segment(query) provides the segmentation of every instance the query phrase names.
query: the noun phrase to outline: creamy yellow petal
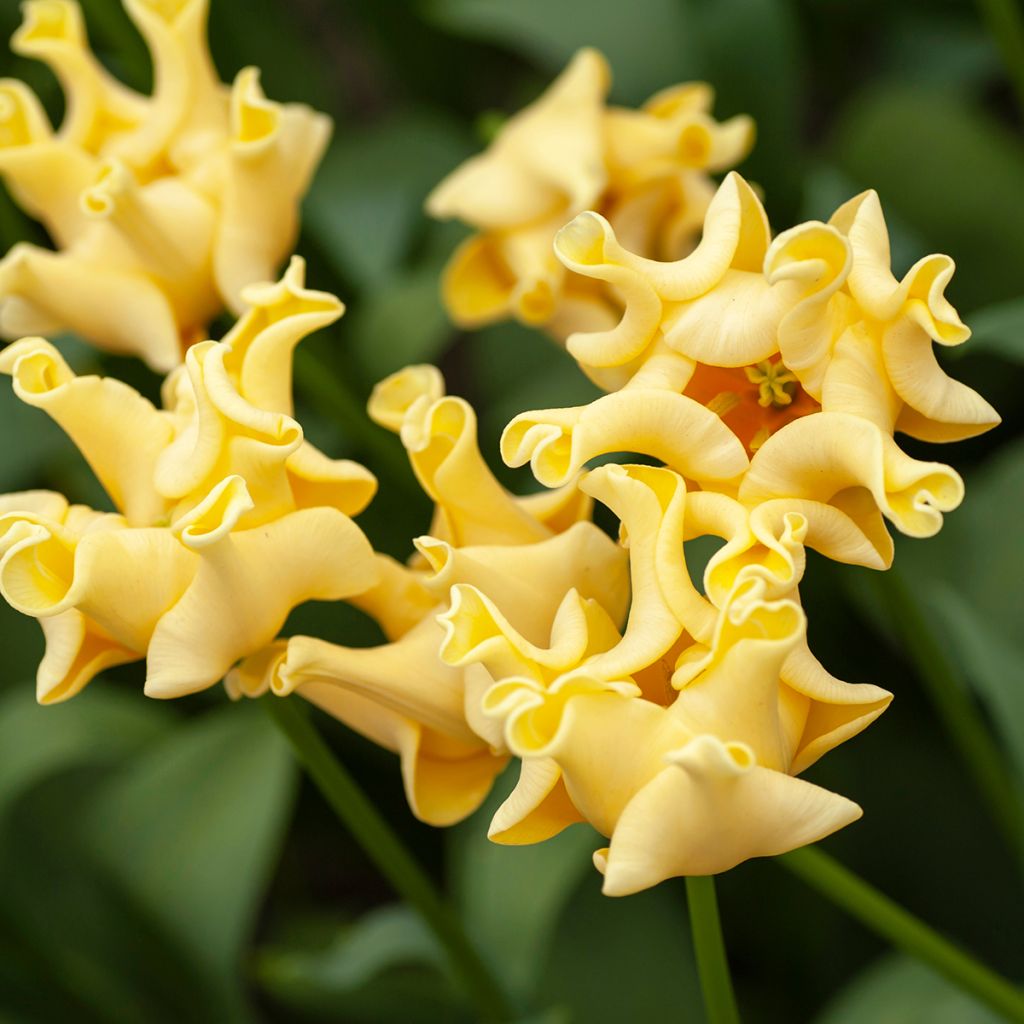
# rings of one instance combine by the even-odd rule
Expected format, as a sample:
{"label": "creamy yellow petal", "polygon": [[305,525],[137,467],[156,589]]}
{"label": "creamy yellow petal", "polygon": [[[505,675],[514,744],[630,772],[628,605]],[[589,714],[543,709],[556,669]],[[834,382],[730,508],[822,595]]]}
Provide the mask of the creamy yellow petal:
{"label": "creamy yellow petal", "polygon": [[862,322],[849,328],[839,337],[824,377],[821,396],[823,411],[847,413],[867,419],[884,433],[891,435],[902,403],[888,379],[879,341]]}
{"label": "creamy yellow petal", "polygon": [[496,776],[504,767],[507,759],[495,756],[478,744],[465,744],[429,730],[370,699],[329,684],[308,683],[299,690],[300,695],[380,745],[398,753],[401,759],[403,779],[407,801],[417,818],[435,826],[451,825],[469,815],[483,802]]}
{"label": "creamy yellow petal", "polygon": [[779,696],[781,669],[792,651],[805,639],[806,620],[798,604],[789,600],[770,602],[743,592],[758,591],[745,583],[732,596],[720,616],[710,654],[703,663],[684,665],[671,681],[681,692],[669,712],[694,735],[705,733],[734,740],[749,746],[758,764],[776,770],[788,772],[794,745],[780,721]]}
{"label": "creamy yellow petal", "polygon": [[419,386],[432,387],[434,379],[415,367],[400,371],[378,384],[370,403],[371,414],[380,421],[394,421],[398,409],[403,409],[400,434],[420,484],[437,506],[442,538],[456,545],[500,543],[525,543],[543,539],[551,534],[548,528],[527,513],[494,477],[479,451],[475,413],[464,399],[447,396],[430,400],[427,394],[419,394],[406,405],[405,401]]}
{"label": "creamy yellow petal", "polygon": [[993,407],[971,388],[947,376],[936,360],[932,344],[932,338],[922,325],[910,317],[888,326],[882,337],[882,354],[888,378],[896,392],[910,408],[896,420],[896,428],[923,440],[944,442],[963,439],[985,432],[1000,422],[1000,417]]}
{"label": "creamy yellow petal", "polygon": [[54,136],[45,113],[36,95],[21,81],[3,78],[0,82],[0,174],[15,201],[29,214],[43,223],[58,245],[66,245],[79,234],[86,220],[77,199],[95,173],[96,160],[67,140]]}
{"label": "creamy yellow petal", "polygon": [[78,693],[98,674],[106,668],[135,661],[142,657],[141,653],[127,648],[113,640],[100,628],[75,609],[68,609],[60,614],[40,619],[46,645],[45,652],[37,671],[37,701],[44,705],[57,703],[69,699]]}
{"label": "creamy yellow petal", "polygon": [[955,509],[963,497],[963,483],[953,469],[938,463],[919,462],[904,455],[892,440],[867,421],[844,413],[821,413],[803,417],[783,427],[758,450],[740,488],[740,500],[752,505],[773,498],[788,497],[826,502],[844,510],[869,537],[877,533],[877,524],[863,502],[841,502],[849,491],[861,488],[869,492],[876,507],[903,532],[911,536],[927,537],[941,529],[942,513]]}
{"label": "creamy yellow petal", "polygon": [[204,498],[215,485],[230,475],[243,477],[254,504],[241,527],[253,526],[290,511],[295,506],[285,466],[303,441],[300,425],[288,415],[259,409],[240,394],[226,366],[231,346],[210,341],[191,346],[185,359],[195,407],[191,422],[161,454],[155,466],[155,488],[167,498],[179,500],[175,520]]}
{"label": "creamy yellow petal", "polygon": [[628,545],[632,599],[629,616],[622,642],[590,663],[590,669],[617,678],[628,676],[658,661],[686,630],[696,637],[712,630],[716,611],[696,592],[686,567],[683,548],[686,489],[682,478],[671,470],[640,466],[622,466],[609,464],[589,473],[581,485],[619,517],[623,536]]}
{"label": "creamy yellow petal", "polygon": [[367,589],[376,582],[378,569],[369,542],[353,522],[333,508],[303,509],[251,529],[231,532],[219,542],[202,547],[198,571],[182,598],[159,620],[148,651],[146,694],[170,698],[199,690],[218,682],[237,660],[259,650],[274,639],[292,608],[308,600],[338,600]]}
{"label": "creamy yellow petal", "polygon": [[629,600],[629,584],[626,552],[592,523],[577,523],[565,532],[535,544],[480,546],[457,548],[433,538],[417,538],[416,547],[425,556],[433,574],[424,581],[439,600],[446,599],[453,584],[469,584],[485,593],[523,635],[538,644],[546,643],[554,616],[566,593],[575,589],[584,599],[597,599],[614,622],[622,623]]}
{"label": "creamy yellow petal", "polygon": [[596,212],[581,213],[555,235],[555,253],[570,271],[605,283],[616,291],[626,308],[623,317],[613,329],[602,332],[571,335],[566,342],[568,350],[578,361],[597,367],[619,366],[636,358],[652,343],[661,323],[662,302],[649,280],[634,267],[625,265],[626,255],[616,240],[610,224]]}
{"label": "creamy yellow petal", "polygon": [[66,113],[59,134],[66,140],[94,152],[99,150],[108,132],[122,130],[139,122],[145,115],[146,100],[109,75],[89,49],[81,7],[70,0],[30,0],[22,5],[23,22],[11,40],[11,49],[20,55],[45,61],[60,81],[66,99]]}
{"label": "creamy yellow petal", "polygon": [[741,475],[749,464],[742,444],[715,414],[687,397],[657,389],[637,388],[605,396],[587,406],[577,408],[541,410],[518,415],[506,428],[501,439],[501,456],[509,466],[520,466],[529,462],[536,478],[547,487],[562,486],[591,458],[613,452],[633,452],[657,457],[689,479],[723,483]]}
{"label": "creamy yellow petal", "polygon": [[222,296],[232,309],[241,309],[247,300],[242,290],[250,284],[271,279],[282,259],[292,250],[298,230],[299,203],[327,145],[332,126],[329,118],[302,104],[276,104],[267,100],[260,89],[258,69],[244,68],[235,79],[231,99],[231,130],[219,228],[213,256],[215,277]]}
{"label": "creamy yellow petal", "polygon": [[476,738],[465,722],[463,711],[463,688],[461,672],[442,662],[438,655],[443,633],[429,617],[393,643],[367,648],[348,648],[309,637],[293,637],[289,640],[287,657],[277,670],[275,692],[288,693],[309,683],[330,684],[368,697],[401,715],[466,742],[475,742]]}
{"label": "creamy yellow petal", "polygon": [[561,767],[567,791],[574,806],[602,835],[612,835],[620,816],[638,791],[665,769],[664,755],[690,739],[690,734],[662,708],[647,701],[610,692],[573,694],[559,711],[552,740],[534,756],[550,757]]}
{"label": "creamy yellow petal", "polygon": [[350,598],[350,603],[363,610],[377,621],[388,640],[396,640],[415,626],[438,605],[438,597],[424,585],[425,574],[421,571],[415,571],[386,555],[375,553],[378,580],[372,587]]}
{"label": "creamy yellow petal", "polygon": [[209,0],[124,0],[125,9],[144,38],[153,60],[153,92],[144,117],[133,130],[111,139],[106,146],[107,154],[119,157],[131,166],[150,174],[157,173],[175,136],[193,127],[202,131],[217,126],[224,115],[221,89],[205,42]]}
{"label": "creamy yellow petal", "polygon": [[443,374],[434,366],[427,363],[407,366],[377,383],[374,387],[368,402],[368,414],[373,421],[396,434],[400,432],[409,412],[416,403],[431,405],[445,395],[445,385]]}
{"label": "creamy yellow petal", "polygon": [[[0,263],[0,330],[8,337],[25,333],[25,327],[43,323],[54,333],[67,329],[115,353],[139,355],[155,370],[165,373],[180,361],[181,341],[173,309],[160,289],[142,273],[122,271],[91,263],[70,253],[57,254],[19,242]],[[8,307],[12,298],[29,308],[34,319],[11,318]]]}
{"label": "creamy yellow petal", "polygon": [[602,115],[604,98],[611,80],[605,59],[594,49],[582,49],[539,99],[509,119],[486,152],[465,162],[438,185],[427,199],[427,211],[436,218],[455,217],[482,228],[507,228],[543,217],[563,208],[575,212],[591,205],[604,187],[605,177],[602,155]]}
{"label": "creamy yellow petal", "polygon": [[540,842],[557,834],[570,825],[583,820],[569,798],[557,764],[553,761],[541,758],[531,758],[521,762],[520,773],[516,786],[495,813],[489,826],[488,837],[491,841],[505,845],[522,845]]}
{"label": "creamy yellow petal", "polygon": [[868,684],[852,684],[839,680],[826,671],[805,645],[800,645],[790,654],[782,668],[781,677],[785,684],[811,700],[796,751],[789,769],[790,774],[799,774],[830,750],[863,730],[885,711],[892,699],[892,694],[882,688]]}
{"label": "creamy yellow petal", "polygon": [[727,745],[712,737],[701,735],[673,755],[673,763],[636,794],[621,815],[608,850],[598,862],[605,876],[605,895],[629,895],[673,876],[716,874],[752,857],[776,855],[818,840],[861,817],[860,807],[837,794],[756,765],[740,745]]}
{"label": "creamy yellow petal", "polygon": [[307,288],[305,282],[305,260],[293,255],[285,272],[278,282],[249,284],[241,295],[248,308],[221,340],[231,347],[225,358],[225,366],[237,385],[239,393],[259,409],[290,415],[294,412],[292,389],[292,361],[295,348],[308,335],[337,321],[346,309],[337,298],[329,293]]}
{"label": "creamy yellow petal", "polygon": [[11,374],[15,393],[25,403],[46,411],[71,438],[115,503],[132,525],[149,525],[167,514],[168,503],[154,488],[153,475],[157,460],[172,438],[173,428],[169,418],[133,389],[114,379],[95,376],[76,377],[55,347],[41,338],[26,338],[11,345],[0,353],[0,372]]}
{"label": "creamy yellow petal", "polygon": [[814,397],[820,400],[823,380],[835,342],[854,316],[850,301],[840,290],[849,276],[853,263],[852,249],[842,233],[833,226],[811,221],[781,233],[773,242],[766,255],[764,269],[765,279],[785,297],[788,306],[778,325],[778,345],[785,366],[798,376],[804,388]]}

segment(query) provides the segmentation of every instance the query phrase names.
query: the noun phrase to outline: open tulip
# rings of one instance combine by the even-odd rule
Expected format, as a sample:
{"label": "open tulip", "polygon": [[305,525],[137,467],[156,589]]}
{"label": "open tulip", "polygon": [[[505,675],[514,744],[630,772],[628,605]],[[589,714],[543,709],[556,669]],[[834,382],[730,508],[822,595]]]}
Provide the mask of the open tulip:
{"label": "open tulip", "polygon": [[72,696],[103,666],[146,657],[146,693],[161,697],[179,696],[217,683],[237,661],[272,642],[292,608],[310,599],[340,599],[373,587],[381,572],[369,543],[350,517],[363,509],[374,493],[375,479],[357,463],[331,459],[308,444],[291,414],[290,371],[292,349],[305,334],[339,317],[343,307],[331,296],[304,288],[302,261],[295,260],[280,283],[251,289],[246,295],[251,308],[224,340],[193,345],[182,368],[165,381],[163,410],[126,385],[108,378],[75,375],[49,341],[25,338],[0,353],[0,370],[11,375],[18,398],[47,412],[75,442],[119,511],[103,513],[67,504],[59,495],[6,496],[0,521],[0,591],[15,608],[42,620],[48,648],[39,672],[39,696],[44,703]]}
{"label": "open tulip", "polygon": [[245,285],[272,278],[295,241],[298,207],[330,134],[330,119],[300,104],[276,104],[263,97],[256,68],[243,69],[229,88],[218,81],[204,38],[208,0],[125,0],[125,8],[149,47],[154,65],[153,95],[141,96],[110,77],[89,50],[80,8],[71,0],[27,0],[23,23],[11,42],[16,53],[46,61],[64,87],[67,107],[64,124],[55,132],[34,94],[19,80],[0,80],[0,175],[23,210],[43,223],[55,243],[56,252],[19,242],[0,264],[0,330],[6,337],[71,331],[110,351],[139,355],[161,373],[172,369],[225,305],[240,313]]}
{"label": "open tulip", "polygon": [[565,271],[553,256],[550,245],[557,231],[576,214],[588,209],[602,210],[639,251],[663,258],[679,257],[692,246],[714,188],[708,174],[731,167],[745,156],[752,142],[753,124],[744,116],[719,124],[709,114],[714,94],[702,82],[680,85],[656,94],[639,111],[605,106],[611,75],[605,59],[594,49],[582,49],[540,99],[507,120],[486,152],[465,162],[436,187],[427,200],[427,211],[437,218],[458,218],[479,231],[456,249],[444,274],[443,296],[450,315],[460,325],[472,327],[513,316],[528,324],[544,325],[557,339],[588,325],[614,320],[619,307],[615,293]]}

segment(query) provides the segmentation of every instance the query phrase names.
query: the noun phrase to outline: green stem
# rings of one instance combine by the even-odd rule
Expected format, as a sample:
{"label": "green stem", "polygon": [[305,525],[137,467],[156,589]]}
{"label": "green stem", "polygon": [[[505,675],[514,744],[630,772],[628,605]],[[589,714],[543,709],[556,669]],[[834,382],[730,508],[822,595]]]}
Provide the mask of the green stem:
{"label": "green stem", "polygon": [[1024,17],[1016,0],[977,0],[984,21],[993,40],[999,51],[1014,90],[1020,110],[1024,114]]}
{"label": "green stem", "polygon": [[474,948],[450,906],[445,902],[428,876],[408,852],[396,834],[331,751],[311,722],[299,699],[268,696],[263,701],[276,723],[290,742],[295,755],[338,816],[397,892],[420,914],[447,952],[452,966],[475,1005],[481,1021],[496,1022],[511,1019],[504,992]]}
{"label": "green stem", "polygon": [[739,1024],[740,1019],[733,991],[720,921],[713,876],[687,876],[686,881],[688,908],[697,966],[707,1017],[709,1024]]}
{"label": "green stem", "polygon": [[948,656],[897,569],[871,576],[876,592],[899,639],[916,667],[937,713],[987,804],[993,817],[1015,852],[1024,852],[1024,816],[1013,782],[1013,774],[993,739],[958,667]]}
{"label": "green stem", "polygon": [[1024,993],[1017,987],[976,960],[875,888],[816,847],[804,847],[776,858],[777,861],[868,927],[899,948],[925,962],[958,986],[974,995],[1011,1021],[1024,1023]]}

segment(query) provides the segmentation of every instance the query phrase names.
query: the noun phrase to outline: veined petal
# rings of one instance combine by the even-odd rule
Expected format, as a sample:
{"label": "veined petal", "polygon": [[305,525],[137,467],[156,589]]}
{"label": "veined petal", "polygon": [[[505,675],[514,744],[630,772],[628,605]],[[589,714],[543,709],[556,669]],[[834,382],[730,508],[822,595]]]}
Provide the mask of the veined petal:
{"label": "veined petal", "polygon": [[909,408],[896,419],[896,428],[923,440],[944,442],[963,439],[985,432],[1000,422],[1000,417],[993,407],[971,388],[947,376],[937,362],[932,344],[932,337],[917,317],[909,316],[887,326],[882,337],[882,356],[888,378],[896,392]]}
{"label": "veined petal", "polygon": [[859,323],[848,328],[838,339],[824,377],[821,397],[823,410],[829,412],[849,413],[870,421],[882,432],[891,435],[901,406],[900,398],[894,390],[883,363],[881,345],[865,324]]}
{"label": "veined petal", "polygon": [[749,464],[742,444],[714,413],[687,397],[657,389],[638,388],[607,395],[582,408],[540,410],[519,415],[506,427],[501,440],[501,456],[509,466],[521,466],[529,461],[537,480],[549,487],[563,485],[591,458],[611,452],[635,452],[657,457],[689,479],[724,483],[741,475]]}
{"label": "veined petal", "polygon": [[15,393],[23,402],[46,411],[74,442],[114,502],[132,525],[149,525],[167,514],[168,504],[152,485],[156,462],[172,438],[173,428],[169,418],[133,389],[114,379],[95,376],[76,377],[55,347],[41,338],[26,338],[11,345],[0,353],[0,372],[11,374]]}
{"label": "veined petal", "polygon": [[850,684],[838,679],[827,672],[805,645],[798,645],[789,655],[781,671],[782,681],[793,690],[810,699],[802,731],[789,770],[789,774],[798,775],[830,750],[862,731],[886,710],[892,699],[892,694],[882,688],[868,684]]}
{"label": "veined petal", "polygon": [[919,462],[906,456],[889,437],[868,421],[843,413],[819,413],[793,421],[769,439],[756,454],[740,488],[739,498],[749,505],[780,497],[815,500],[834,505],[848,514],[868,537],[876,537],[879,531],[872,512],[856,495],[855,489],[862,488],[869,492],[876,507],[902,531],[910,536],[927,537],[941,529],[942,513],[955,509],[963,497],[963,483],[957,473],[943,464]]}
{"label": "veined petal", "polygon": [[256,652],[273,640],[292,609],[307,600],[338,600],[370,588],[377,580],[378,567],[368,540],[349,518],[332,508],[303,509],[251,529],[231,532],[219,543],[204,547],[196,575],[180,600],[159,620],[148,651],[146,694],[159,697],[174,697],[199,690],[218,682],[238,659]]}
{"label": "veined petal", "polygon": [[36,696],[39,704],[46,705],[64,701],[79,693],[97,674],[107,668],[137,660],[142,657],[141,653],[121,645],[108,636],[98,625],[90,621],[76,609],[69,609],[59,614],[40,619],[46,645],[44,654],[38,667]]}
{"label": "veined petal", "polygon": [[418,538],[415,542],[418,550],[426,559],[433,573],[423,583],[442,601],[455,583],[472,585],[487,595],[525,637],[538,644],[545,643],[558,606],[570,590],[577,590],[584,599],[597,599],[615,624],[623,621],[629,598],[629,587],[626,552],[592,523],[577,523],[561,534],[533,544],[455,547],[432,537]]}
{"label": "veined petal", "polygon": [[861,817],[861,809],[849,800],[821,788],[756,765],[740,744],[725,744],[711,736],[698,736],[672,756],[672,765],[661,772],[630,801],[618,821],[608,850],[595,859],[605,876],[605,895],[629,895],[674,876],[716,874],[752,857],[776,855],[818,840]]}
{"label": "veined petal", "polygon": [[560,770],[554,761],[541,758],[530,758],[521,762],[519,779],[514,789],[494,814],[487,835],[491,841],[505,845],[522,845],[540,842],[557,834],[570,825],[583,820],[568,796]]}
{"label": "veined petal", "polygon": [[174,312],[165,294],[146,275],[95,264],[71,252],[53,253],[25,243],[14,245],[0,264],[0,329],[7,338],[45,329],[48,334],[66,330],[76,333],[113,352],[139,355],[155,370],[165,373],[180,361],[181,340]]}
{"label": "veined petal", "polygon": [[405,717],[467,743],[479,742],[466,724],[463,712],[463,688],[461,672],[443,663],[438,655],[442,634],[438,624],[427,618],[394,643],[368,648],[348,648],[309,637],[291,637],[286,658],[278,667],[273,685],[275,693],[286,694],[312,683],[334,686],[369,698]]}

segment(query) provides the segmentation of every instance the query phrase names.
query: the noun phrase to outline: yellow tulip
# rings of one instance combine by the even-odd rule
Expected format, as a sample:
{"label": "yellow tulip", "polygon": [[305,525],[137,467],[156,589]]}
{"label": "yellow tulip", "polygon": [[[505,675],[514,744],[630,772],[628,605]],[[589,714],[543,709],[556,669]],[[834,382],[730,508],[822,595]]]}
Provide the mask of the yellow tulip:
{"label": "yellow tulip", "polygon": [[117,380],[75,375],[49,341],[23,338],[0,353],[0,370],[11,375],[18,398],[47,412],[74,441],[119,510],[115,515],[93,511],[44,492],[7,496],[0,505],[0,589],[11,605],[42,622],[48,646],[38,677],[40,701],[49,702],[72,696],[104,666],[146,657],[146,693],[160,697],[179,696],[217,683],[238,660],[271,644],[292,608],[310,599],[337,600],[374,588],[383,572],[366,538],[349,517],[364,509],[376,487],[373,476],[353,462],[331,459],[308,444],[292,415],[291,356],[303,336],[341,316],[342,305],[330,295],[305,289],[303,263],[296,258],[280,283],[247,289],[250,308],[222,342],[204,342],[189,349],[185,365],[165,380],[162,410]]}
{"label": "yellow tulip", "polygon": [[479,231],[456,249],[444,274],[442,293],[450,315],[460,326],[475,327],[513,315],[527,324],[544,325],[559,340],[575,330],[616,319],[619,304],[614,292],[567,273],[552,256],[551,245],[556,232],[576,214],[588,209],[602,210],[637,250],[666,259],[681,256],[693,245],[713,189],[708,173],[726,169],[745,157],[752,143],[753,127],[748,117],[737,117],[719,125],[709,114],[714,94],[702,82],[677,86],[655,95],[640,111],[605,106],[611,75],[605,59],[594,49],[582,49],[540,99],[509,119],[486,151],[457,168],[428,196],[427,211],[434,217],[460,219]]}
{"label": "yellow tulip", "polygon": [[23,22],[11,43],[17,53],[47,62],[65,90],[67,108],[63,125],[54,132],[34,94],[19,80],[0,80],[0,174],[17,203],[48,230],[58,251],[18,243],[0,264],[0,331],[8,338],[70,330],[110,351],[139,355],[158,371],[167,372],[181,361],[185,347],[205,334],[208,322],[226,305],[237,313],[244,308],[244,286],[271,278],[295,241],[300,201],[330,135],[330,119],[299,104],[276,104],[263,97],[256,68],[243,69],[229,88],[218,81],[204,37],[208,0],[123,0],[154,59],[153,95],[141,96],[112,79],[90,52],[79,6],[71,0],[27,0]]}
{"label": "yellow tulip", "polygon": [[447,665],[438,656],[445,636],[436,616],[449,610],[450,594],[481,587],[507,610],[517,629],[541,642],[566,594],[579,592],[603,602],[610,622],[622,622],[628,598],[624,551],[587,520],[591,502],[573,483],[560,491],[518,499],[495,480],[479,452],[474,411],[464,400],[444,394],[444,380],[434,368],[414,365],[380,382],[370,400],[371,416],[400,435],[420,484],[435,503],[431,535],[418,538],[411,568],[378,555],[378,583],[349,600],[378,620],[389,642],[369,648],[351,648],[300,635],[249,659],[228,678],[229,693],[243,695],[296,693],[400,756],[408,803],[420,819],[441,826],[462,819],[479,805],[509,758],[503,740],[479,713],[479,678],[471,671]]}

